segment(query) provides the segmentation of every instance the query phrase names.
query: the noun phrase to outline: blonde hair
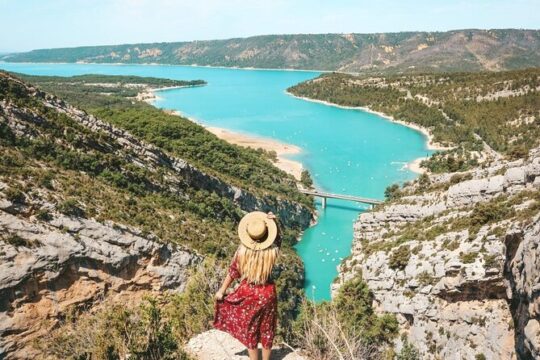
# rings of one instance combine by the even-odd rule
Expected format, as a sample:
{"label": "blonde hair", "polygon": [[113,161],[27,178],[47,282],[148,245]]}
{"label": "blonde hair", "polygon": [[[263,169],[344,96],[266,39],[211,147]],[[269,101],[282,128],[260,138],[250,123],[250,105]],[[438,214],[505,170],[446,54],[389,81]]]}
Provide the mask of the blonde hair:
{"label": "blonde hair", "polygon": [[258,284],[265,284],[270,276],[273,267],[279,254],[279,247],[275,244],[264,250],[253,250],[241,244],[238,249],[236,254],[237,258],[239,271],[241,275],[242,279],[246,279],[249,283]]}

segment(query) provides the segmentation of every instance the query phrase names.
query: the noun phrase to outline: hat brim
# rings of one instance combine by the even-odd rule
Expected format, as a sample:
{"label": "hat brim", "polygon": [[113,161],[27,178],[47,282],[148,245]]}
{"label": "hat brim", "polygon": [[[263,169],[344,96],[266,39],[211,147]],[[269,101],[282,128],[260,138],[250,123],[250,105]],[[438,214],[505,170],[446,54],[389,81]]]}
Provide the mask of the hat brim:
{"label": "hat brim", "polygon": [[[241,220],[238,227],[238,233],[241,243],[248,248],[255,250],[263,250],[269,247],[276,241],[277,235],[277,226],[276,222],[272,219],[270,219],[266,213],[258,211],[254,211],[256,212],[251,212],[245,215]],[[255,240],[250,237],[247,231],[247,226],[253,219],[263,220],[266,224],[267,228],[267,232],[266,236],[262,239],[258,241]]]}

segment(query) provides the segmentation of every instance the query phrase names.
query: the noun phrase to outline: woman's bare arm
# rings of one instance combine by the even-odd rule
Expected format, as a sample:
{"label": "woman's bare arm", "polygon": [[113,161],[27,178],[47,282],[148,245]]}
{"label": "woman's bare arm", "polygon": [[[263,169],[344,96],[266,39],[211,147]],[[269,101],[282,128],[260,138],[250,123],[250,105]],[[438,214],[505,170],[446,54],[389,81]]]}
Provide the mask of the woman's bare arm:
{"label": "woman's bare arm", "polygon": [[229,287],[233,280],[233,278],[228,274],[227,274],[220,288],[214,297],[216,300],[221,301],[223,298],[226,291]]}

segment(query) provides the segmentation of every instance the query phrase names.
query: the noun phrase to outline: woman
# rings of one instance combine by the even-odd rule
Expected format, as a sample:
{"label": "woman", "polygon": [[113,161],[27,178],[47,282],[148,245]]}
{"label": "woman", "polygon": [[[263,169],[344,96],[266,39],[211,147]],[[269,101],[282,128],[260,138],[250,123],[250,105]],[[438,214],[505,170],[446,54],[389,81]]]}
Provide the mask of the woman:
{"label": "woman", "polygon": [[[275,331],[277,315],[277,299],[275,285],[270,275],[279,253],[280,243],[279,231],[275,216],[271,213],[253,212],[244,216],[239,223],[238,233],[241,242],[235,254],[226,277],[220,289],[214,296],[217,301],[214,322],[215,328],[229,333],[241,342],[247,347],[250,360],[258,360],[257,346],[260,341],[262,345],[263,360],[269,360]],[[231,294],[223,296],[234,279],[241,279],[240,285]]]}

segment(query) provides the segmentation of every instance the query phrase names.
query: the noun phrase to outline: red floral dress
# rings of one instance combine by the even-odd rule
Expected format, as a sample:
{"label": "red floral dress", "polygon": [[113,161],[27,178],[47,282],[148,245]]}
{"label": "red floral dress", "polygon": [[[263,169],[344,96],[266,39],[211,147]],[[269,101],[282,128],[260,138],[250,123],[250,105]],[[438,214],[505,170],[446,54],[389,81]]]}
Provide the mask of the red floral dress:
{"label": "red floral dress", "polygon": [[[248,283],[244,278],[238,287],[230,294],[224,297],[223,301],[218,301],[215,308],[214,325],[215,328],[229,333],[237,339],[249,349],[256,349],[259,341],[264,348],[271,348],[274,336],[277,318],[277,298],[275,284],[271,281],[262,285],[256,285]],[[234,280],[241,277],[237,262],[236,255],[229,269],[229,274]]]}

